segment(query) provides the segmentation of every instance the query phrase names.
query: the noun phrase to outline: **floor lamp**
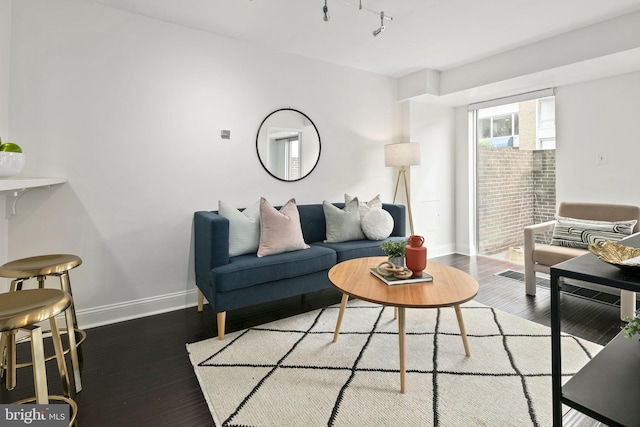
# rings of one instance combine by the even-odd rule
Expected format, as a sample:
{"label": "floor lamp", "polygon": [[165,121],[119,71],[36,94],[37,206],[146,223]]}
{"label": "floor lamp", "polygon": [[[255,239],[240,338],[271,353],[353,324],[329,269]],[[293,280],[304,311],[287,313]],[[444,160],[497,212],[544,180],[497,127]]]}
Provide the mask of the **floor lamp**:
{"label": "floor lamp", "polygon": [[406,175],[407,170],[406,167],[414,165],[420,165],[421,160],[420,153],[420,143],[411,142],[407,143],[403,143],[389,144],[384,146],[385,162],[385,166],[390,167],[400,167],[397,178],[395,191],[393,201],[395,204],[401,176],[403,179],[405,189],[407,206],[409,215],[410,231],[413,236],[414,230],[410,197],[410,190]]}

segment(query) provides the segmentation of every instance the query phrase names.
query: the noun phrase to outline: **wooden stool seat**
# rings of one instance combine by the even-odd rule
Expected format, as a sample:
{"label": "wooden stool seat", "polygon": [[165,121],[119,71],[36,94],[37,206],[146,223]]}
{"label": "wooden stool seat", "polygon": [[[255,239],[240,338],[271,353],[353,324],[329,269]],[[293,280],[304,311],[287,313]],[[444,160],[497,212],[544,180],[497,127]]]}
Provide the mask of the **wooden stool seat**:
{"label": "wooden stool seat", "polygon": [[[15,375],[15,331],[24,329],[30,331],[35,397],[30,401],[34,401],[38,404],[49,404],[49,399],[56,400],[63,400],[69,403],[73,411],[77,411],[77,406],[68,398],[70,386],[59,331],[55,317],[68,309],[72,300],[70,295],[63,291],[55,289],[33,289],[0,294],[0,331],[9,343],[6,347],[8,364],[7,375],[7,383],[12,382]],[[47,383],[42,330],[38,323],[49,319],[58,368],[66,396],[49,396]]]}
{"label": "wooden stool seat", "polygon": [[[67,321],[67,327],[60,330],[68,332],[70,347],[63,350],[64,354],[71,353],[71,359],[74,373],[75,387],[76,392],[82,391],[79,363],[82,357],[79,346],[86,338],[86,332],[78,328],[77,319],[68,271],[82,264],[81,258],[72,254],[49,254],[24,258],[8,262],[0,266],[0,277],[12,279],[10,291],[22,291],[24,281],[33,278],[37,279],[39,288],[43,289],[46,276],[58,276],[60,280],[60,289],[70,296],[71,302],[65,314]],[[31,364],[21,364],[16,367],[28,366]],[[54,356],[45,359],[50,361]],[[6,344],[4,338],[1,344]]]}

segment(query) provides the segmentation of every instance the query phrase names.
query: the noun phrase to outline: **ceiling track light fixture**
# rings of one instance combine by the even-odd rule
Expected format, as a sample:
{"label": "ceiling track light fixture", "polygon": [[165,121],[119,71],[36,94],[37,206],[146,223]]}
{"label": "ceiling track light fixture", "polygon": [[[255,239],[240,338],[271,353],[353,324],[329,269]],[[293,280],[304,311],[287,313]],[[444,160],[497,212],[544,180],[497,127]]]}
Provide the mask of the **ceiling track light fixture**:
{"label": "ceiling track light fixture", "polygon": [[[369,12],[380,16],[380,27],[373,31],[373,36],[375,37],[384,32],[386,28],[384,24],[385,19],[391,21],[394,19],[390,16],[386,15],[384,11],[378,12],[374,10],[363,7],[362,0],[359,1],[357,6],[349,1],[345,0],[341,1],[351,6],[358,7],[359,10],[364,10]],[[330,16],[328,14],[329,8],[328,10],[327,0],[324,0],[323,13],[323,19],[326,23],[330,20]]]}
{"label": "ceiling track light fixture", "polygon": [[376,37],[377,36],[385,30],[386,28],[384,25],[384,20],[385,18],[384,11],[381,11],[380,14],[380,18],[381,22],[380,27],[374,30],[373,32],[373,36]]}

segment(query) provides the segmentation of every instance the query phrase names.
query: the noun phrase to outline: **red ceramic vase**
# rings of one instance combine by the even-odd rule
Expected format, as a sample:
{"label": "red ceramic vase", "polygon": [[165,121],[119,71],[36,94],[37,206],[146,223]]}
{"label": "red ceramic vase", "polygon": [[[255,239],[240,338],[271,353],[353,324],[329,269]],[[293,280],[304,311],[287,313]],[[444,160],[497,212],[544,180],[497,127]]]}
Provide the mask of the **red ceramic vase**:
{"label": "red ceramic vase", "polygon": [[427,264],[427,249],[423,246],[424,240],[423,236],[413,235],[408,238],[408,244],[405,249],[406,267],[413,272],[413,276],[420,277]]}

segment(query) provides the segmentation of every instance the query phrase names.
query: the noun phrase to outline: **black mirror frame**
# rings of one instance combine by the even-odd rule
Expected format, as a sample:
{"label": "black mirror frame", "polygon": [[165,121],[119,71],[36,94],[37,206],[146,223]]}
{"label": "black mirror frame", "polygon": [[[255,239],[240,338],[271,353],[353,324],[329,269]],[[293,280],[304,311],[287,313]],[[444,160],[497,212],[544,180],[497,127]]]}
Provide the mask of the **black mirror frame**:
{"label": "black mirror frame", "polygon": [[[305,178],[313,172],[317,166],[319,162],[321,154],[322,148],[321,139],[320,134],[315,124],[307,115],[300,111],[296,109],[290,108],[281,108],[274,111],[267,115],[260,125],[257,132],[256,137],[256,153],[259,160],[262,166],[267,173],[273,177],[281,181],[286,182],[294,182],[299,181]],[[313,126],[316,132],[318,139],[318,155],[314,165],[305,175],[301,177],[296,179],[288,180],[281,178],[273,174],[268,168],[265,164],[260,156],[259,145],[259,137],[262,127],[267,120],[273,115],[282,111],[291,111],[296,112],[300,114],[306,118]]]}

